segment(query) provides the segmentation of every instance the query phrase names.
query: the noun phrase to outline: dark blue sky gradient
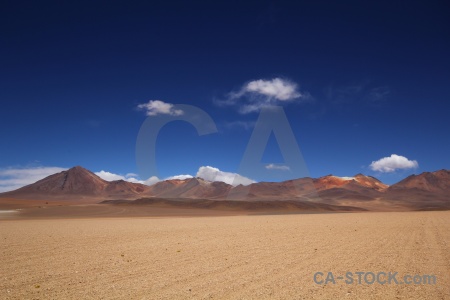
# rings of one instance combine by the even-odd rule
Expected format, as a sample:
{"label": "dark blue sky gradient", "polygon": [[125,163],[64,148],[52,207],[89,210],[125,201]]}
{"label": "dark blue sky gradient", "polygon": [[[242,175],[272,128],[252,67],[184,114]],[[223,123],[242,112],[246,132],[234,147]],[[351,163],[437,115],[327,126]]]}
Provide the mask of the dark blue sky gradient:
{"label": "dark blue sky gradient", "polygon": [[[81,165],[94,171],[105,170],[119,174],[137,171],[134,154],[136,137],[145,115],[135,108],[138,104],[157,99],[170,103],[189,104],[200,107],[210,114],[218,125],[219,134],[198,137],[193,127],[177,121],[164,128],[158,141],[157,160],[161,177],[179,174],[195,174],[199,166],[210,165],[225,171],[236,172],[252,130],[229,124],[238,121],[251,122],[257,120],[257,113],[241,115],[233,107],[219,107],[212,103],[251,80],[283,77],[298,83],[301,91],[309,93],[314,101],[287,104],[285,109],[312,176],[317,177],[331,173],[342,176],[350,176],[360,172],[376,176],[387,182],[395,182],[410,174],[450,167],[450,17],[450,5],[445,1],[295,1],[130,1],[5,1],[0,12],[0,133],[0,168],[23,167],[34,165],[67,167]],[[377,174],[368,168],[371,162],[395,153],[418,161],[420,168],[387,175]],[[265,159],[279,160],[276,146],[270,144]]]}

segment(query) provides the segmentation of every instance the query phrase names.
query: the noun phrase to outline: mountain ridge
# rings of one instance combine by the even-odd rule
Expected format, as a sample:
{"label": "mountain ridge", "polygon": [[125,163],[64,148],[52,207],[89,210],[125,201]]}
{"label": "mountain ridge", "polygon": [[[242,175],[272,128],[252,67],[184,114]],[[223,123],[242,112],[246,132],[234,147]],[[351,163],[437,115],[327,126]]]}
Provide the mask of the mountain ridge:
{"label": "mountain ridge", "polygon": [[161,181],[149,186],[138,183],[133,183],[122,180],[112,181],[104,180],[92,172],[80,166],[76,166],[65,171],[53,174],[34,183],[9,192],[0,193],[0,198],[49,199],[92,199],[96,204],[99,200],[118,200],[125,199],[132,200],[155,197],[170,199],[207,199],[221,201],[227,200],[254,201],[306,201],[317,203],[326,203],[332,205],[345,205],[367,207],[380,203],[386,206],[392,205],[404,207],[416,207],[422,210],[429,209],[450,209],[450,171],[445,169],[432,172],[426,172],[416,175],[411,175],[395,184],[388,186],[376,178],[359,173],[352,177],[339,177],[331,174],[317,178],[306,177],[279,182],[258,182],[245,186],[241,185],[233,186],[223,182],[217,181],[212,182],[196,177],[185,179],[173,179]]}

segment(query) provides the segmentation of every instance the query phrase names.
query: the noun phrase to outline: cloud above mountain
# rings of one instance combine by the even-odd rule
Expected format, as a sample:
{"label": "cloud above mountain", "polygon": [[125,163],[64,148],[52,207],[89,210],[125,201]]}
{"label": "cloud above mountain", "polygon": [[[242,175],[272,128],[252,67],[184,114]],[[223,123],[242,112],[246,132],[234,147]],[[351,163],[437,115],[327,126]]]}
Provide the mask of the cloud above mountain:
{"label": "cloud above mountain", "polygon": [[237,91],[233,91],[228,94],[225,100],[216,100],[216,104],[220,105],[237,106],[240,113],[245,114],[259,111],[262,108],[289,102],[297,99],[297,101],[311,99],[310,93],[304,92],[300,92],[298,86],[295,82],[277,77],[269,80],[261,79],[251,81],[245,84],[239,89]]}
{"label": "cloud above mountain", "polygon": [[[233,185],[237,185],[241,184],[246,185],[256,182],[248,178],[240,175],[236,173],[226,172],[210,166],[201,166],[198,170],[195,176],[203,179],[209,181],[221,181]],[[135,174],[131,173],[124,176],[122,175],[109,172],[103,170],[99,172],[95,172],[96,175],[103,179],[107,181],[122,180],[134,183],[139,183],[143,184],[150,185],[154,184],[162,180],[155,176],[153,176],[146,180],[142,180]],[[181,174],[179,175],[169,176],[163,180],[172,180],[174,179],[183,180],[195,177],[189,174]]]}
{"label": "cloud above mountain", "polygon": [[160,181],[159,177],[153,176],[151,177],[146,180],[142,180],[138,179],[138,175],[133,173],[129,173],[124,176],[106,171],[102,170],[98,172],[95,172],[95,174],[104,180],[109,181],[123,180],[126,181],[134,183],[139,183],[147,185],[151,185]]}
{"label": "cloud above mountain", "polygon": [[185,175],[181,174],[183,175],[178,175],[167,177],[166,180],[183,180],[191,178],[193,178],[193,176],[192,175],[188,175],[188,174]]}
{"label": "cloud above mountain", "polygon": [[248,185],[256,182],[253,180],[238,174],[237,173],[225,172],[213,167],[209,166],[203,166],[199,168],[196,176],[204,179],[210,181],[221,181],[231,185],[235,185],[235,186],[240,184],[244,185]]}
{"label": "cloud above mountain", "polygon": [[280,165],[271,163],[271,164],[266,165],[265,168],[269,170],[274,170],[289,171],[290,169],[290,167],[285,165]]}
{"label": "cloud above mountain", "polygon": [[393,154],[389,157],[384,157],[376,161],[373,161],[369,166],[371,170],[384,173],[391,173],[396,171],[396,170],[417,168],[419,163],[415,160],[410,160],[403,156]]}

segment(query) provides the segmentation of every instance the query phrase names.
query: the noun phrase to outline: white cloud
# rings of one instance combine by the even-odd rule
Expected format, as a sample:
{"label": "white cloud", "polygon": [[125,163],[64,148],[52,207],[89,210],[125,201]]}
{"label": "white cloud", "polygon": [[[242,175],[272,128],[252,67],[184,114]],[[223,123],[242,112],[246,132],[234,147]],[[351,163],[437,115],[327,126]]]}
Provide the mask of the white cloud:
{"label": "white cloud", "polygon": [[259,94],[282,101],[291,100],[302,96],[297,89],[297,84],[289,81],[278,78],[275,78],[271,80],[262,80],[262,79],[249,82],[242,88],[241,93],[254,93]]}
{"label": "white cloud", "polygon": [[173,108],[174,105],[160,100],[150,100],[148,103],[140,104],[136,107],[140,110],[144,110],[145,111],[147,116],[155,116],[161,114],[176,116],[182,115],[184,113],[182,110],[178,110]]}
{"label": "white cloud", "polygon": [[308,93],[301,93],[298,89],[298,85],[295,83],[286,79],[275,78],[270,80],[266,80],[262,79],[251,81],[241,87],[241,89],[236,92],[231,92],[226,100],[220,101],[215,101],[220,105],[239,105],[239,112],[243,114],[259,111],[261,108],[276,105],[277,103],[291,101],[295,99],[304,100],[312,98]]}
{"label": "white cloud", "polygon": [[397,154],[393,154],[389,157],[385,157],[371,163],[369,167],[374,171],[389,173],[394,172],[399,169],[408,169],[417,168],[418,166],[418,162],[414,160],[410,160],[403,156],[395,155]]}
{"label": "white cloud", "polygon": [[159,178],[155,176],[152,176],[146,180],[142,182],[142,181],[138,183],[142,183],[146,185],[150,185],[149,186],[154,184],[160,181],[160,179]]}
{"label": "white cloud", "polygon": [[368,93],[366,97],[367,100],[373,103],[374,102],[378,103],[384,101],[386,101],[390,94],[391,94],[391,90],[386,86],[379,86],[381,87],[372,88]]}
{"label": "white cloud", "polygon": [[67,168],[53,167],[36,167],[32,168],[14,168],[4,169],[0,170],[0,192],[11,191],[17,189],[26,185],[31,184],[48,176],[57,173],[67,170]]}
{"label": "white cloud", "polygon": [[183,180],[193,178],[193,176],[191,175],[185,174],[187,175],[179,175],[171,176],[165,179],[166,180]]}
{"label": "white cloud", "polygon": [[112,173],[102,170],[99,172],[95,172],[96,175],[103,179],[107,181],[123,180],[127,180],[126,179],[124,176]]}
{"label": "white cloud", "polygon": [[209,166],[203,166],[199,168],[196,176],[204,179],[210,181],[221,181],[233,185],[237,185],[241,184],[244,185],[248,185],[256,182],[253,180],[235,173],[227,172],[222,171],[217,168]]}
{"label": "white cloud", "polygon": [[267,165],[266,164],[265,168],[271,170],[276,170],[289,171],[290,169],[290,167],[289,166],[273,164],[272,163]]}
{"label": "white cloud", "polygon": [[95,172],[96,175],[105,180],[108,181],[122,180],[134,183],[138,183],[147,185],[151,185],[156,183],[160,181],[159,177],[153,176],[151,177],[146,180],[139,180],[137,174],[131,173],[126,174],[125,176],[101,170],[100,172]]}

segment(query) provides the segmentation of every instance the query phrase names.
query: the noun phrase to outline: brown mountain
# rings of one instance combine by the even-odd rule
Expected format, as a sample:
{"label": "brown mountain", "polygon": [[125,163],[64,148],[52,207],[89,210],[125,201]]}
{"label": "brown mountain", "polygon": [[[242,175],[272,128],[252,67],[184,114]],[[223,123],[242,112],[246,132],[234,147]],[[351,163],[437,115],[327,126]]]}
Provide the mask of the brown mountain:
{"label": "brown mountain", "polygon": [[384,199],[392,204],[418,210],[431,210],[450,209],[450,170],[440,170],[433,172],[425,172],[418,175],[412,175],[397,183],[389,187],[384,194]]}
{"label": "brown mountain", "polygon": [[260,182],[251,184],[246,186],[240,185],[232,188],[227,196],[228,199],[253,201],[251,200],[293,200],[298,199],[304,200],[307,195],[312,194],[315,190],[313,182],[311,178],[303,178],[299,179],[291,180],[280,182]]}
{"label": "brown mountain", "polygon": [[226,197],[232,186],[223,182],[211,182],[198,178],[191,178],[187,179],[181,180],[178,179],[161,181],[149,187],[149,190],[145,193],[149,196],[164,198],[183,198],[214,199]]}
{"label": "brown mountain", "polygon": [[450,170],[440,170],[435,172],[425,172],[418,175],[412,175],[397,183],[391,186],[389,190],[411,189],[430,192],[440,194],[446,194],[450,193]]}
{"label": "brown mountain", "polygon": [[296,199],[333,202],[333,200],[338,200],[343,198],[348,199],[370,200],[379,197],[380,193],[388,187],[376,178],[359,174],[352,177],[340,177],[329,175],[315,179],[309,178],[304,178],[279,182],[262,182],[256,183],[246,186],[239,186],[232,188],[228,199],[250,200],[252,199],[257,200],[265,199],[282,200]]}
{"label": "brown mountain", "polygon": [[135,198],[139,195],[148,191],[149,187],[144,185],[127,182],[122,180],[109,182],[102,179],[93,173],[79,166],[77,166],[65,171],[54,174],[36,182],[13,191],[1,194],[2,197],[19,198],[48,198],[52,199],[61,198],[74,198],[78,197],[87,198]]}

